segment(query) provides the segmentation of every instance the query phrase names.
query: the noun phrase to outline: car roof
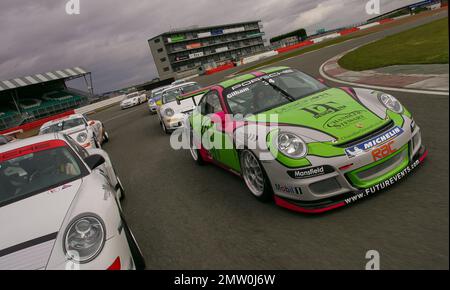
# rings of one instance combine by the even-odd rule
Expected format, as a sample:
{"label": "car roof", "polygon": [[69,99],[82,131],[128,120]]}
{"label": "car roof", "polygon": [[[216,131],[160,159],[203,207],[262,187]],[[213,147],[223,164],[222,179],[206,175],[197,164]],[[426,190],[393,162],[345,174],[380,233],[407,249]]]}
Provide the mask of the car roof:
{"label": "car roof", "polygon": [[48,134],[39,135],[23,139],[18,139],[16,140],[0,146],[0,153],[2,153],[10,151],[19,148],[47,141],[54,140],[65,140],[62,134],[60,133],[50,133]]}
{"label": "car roof", "polygon": [[166,91],[179,88],[190,85],[198,85],[198,83],[194,82],[185,82],[187,83],[183,83],[178,85],[172,86],[163,90],[163,94]]}
{"label": "car roof", "polygon": [[166,85],[168,86],[164,86],[156,88],[151,91],[153,93],[159,92],[171,87],[171,85]]}
{"label": "car roof", "polygon": [[262,75],[263,75],[275,72],[286,69],[290,68],[286,66],[279,66],[277,67],[271,67],[263,69],[240,75],[237,76],[227,80],[220,82],[218,85],[224,88],[227,88],[235,85],[242,82],[253,79]]}
{"label": "car roof", "polygon": [[44,123],[41,127],[42,128],[47,127],[52,125],[57,124],[64,121],[74,119],[82,118],[85,117],[81,114],[77,114],[79,113],[75,114],[71,114],[71,115],[60,118]]}

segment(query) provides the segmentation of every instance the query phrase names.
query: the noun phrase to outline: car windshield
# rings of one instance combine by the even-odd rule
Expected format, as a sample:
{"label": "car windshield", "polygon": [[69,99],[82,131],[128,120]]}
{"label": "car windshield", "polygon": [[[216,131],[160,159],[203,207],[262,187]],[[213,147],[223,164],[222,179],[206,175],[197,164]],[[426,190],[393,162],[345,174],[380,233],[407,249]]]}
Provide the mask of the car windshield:
{"label": "car windshield", "polygon": [[137,92],[133,93],[132,93],[128,95],[127,94],[127,99],[130,99],[139,95],[139,93]]}
{"label": "car windshield", "polygon": [[50,149],[27,154],[2,161],[0,158],[0,204],[19,198],[23,198],[30,194],[46,191],[80,178],[83,173],[83,168],[77,157],[66,147],[58,147]]}
{"label": "car windshield", "polygon": [[302,98],[320,91],[326,89],[327,87],[313,78],[299,71],[291,69],[287,69],[243,82],[225,89],[223,93],[231,111],[234,114],[240,114],[244,115],[260,113],[282,105]]}
{"label": "car windshield", "polygon": [[41,130],[41,134],[43,134],[57,132],[65,130],[82,125],[84,125],[84,120],[81,118],[73,118],[75,119],[70,119],[60,122],[51,125],[42,129]]}
{"label": "car windshield", "polygon": [[178,96],[198,90],[201,88],[198,84],[191,84],[165,91],[163,95],[162,96],[162,103],[164,104],[169,103],[175,101]]}
{"label": "car windshield", "polygon": [[163,91],[157,91],[159,92],[152,93],[152,99],[157,100],[161,98],[162,92]]}

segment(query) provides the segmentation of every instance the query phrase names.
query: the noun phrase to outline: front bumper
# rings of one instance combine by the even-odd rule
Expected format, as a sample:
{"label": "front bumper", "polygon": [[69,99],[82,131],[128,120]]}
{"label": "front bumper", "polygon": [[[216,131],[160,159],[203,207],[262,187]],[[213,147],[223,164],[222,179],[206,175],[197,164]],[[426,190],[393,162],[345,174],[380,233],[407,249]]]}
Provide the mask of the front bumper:
{"label": "front bumper", "polygon": [[169,118],[164,116],[163,121],[165,125],[168,130],[175,130],[179,128],[183,127],[183,123],[184,119],[183,117],[173,117]]}
{"label": "front bumper", "polygon": [[379,183],[371,187],[364,189],[360,189],[355,191],[349,192],[328,198],[325,199],[308,202],[301,201],[285,198],[275,195],[274,199],[276,204],[281,207],[283,207],[293,211],[304,213],[321,213],[345,206],[353,203],[361,199],[363,199],[386,188],[391,186],[405,177],[425,161],[428,151],[423,147],[421,147],[420,153],[398,173],[391,177],[386,179]]}
{"label": "front bumper", "polygon": [[367,152],[356,157],[338,156],[330,158],[315,156],[307,156],[312,167],[288,168],[276,161],[263,162],[264,168],[271,182],[275,197],[275,201],[277,205],[296,211],[308,213],[319,213],[347,205],[387,187],[406,176],[422,162],[427,153],[422,144],[420,131],[418,127],[413,132],[407,131],[393,139],[395,150],[380,160],[374,161],[372,151]]}

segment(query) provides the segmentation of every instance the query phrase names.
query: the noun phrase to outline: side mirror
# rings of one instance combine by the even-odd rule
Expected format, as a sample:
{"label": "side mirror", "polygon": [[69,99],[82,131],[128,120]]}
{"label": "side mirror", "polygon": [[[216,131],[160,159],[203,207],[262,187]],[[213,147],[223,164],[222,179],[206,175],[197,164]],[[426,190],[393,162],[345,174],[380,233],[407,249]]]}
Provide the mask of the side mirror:
{"label": "side mirror", "polygon": [[97,154],[93,154],[85,158],[84,160],[91,170],[93,170],[101,165],[105,163],[105,159],[101,155]]}

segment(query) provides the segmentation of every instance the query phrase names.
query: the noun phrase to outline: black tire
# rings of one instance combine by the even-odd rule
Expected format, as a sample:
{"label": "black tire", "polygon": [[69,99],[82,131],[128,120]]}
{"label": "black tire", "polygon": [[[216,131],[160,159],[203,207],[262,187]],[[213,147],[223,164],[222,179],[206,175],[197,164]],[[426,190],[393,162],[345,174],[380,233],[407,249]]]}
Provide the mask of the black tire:
{"label": "black tire", "polygon": [[167,134],[171,134],[170,133],[167,129],[163,121],[160,121],[161,126],[163,133]]}
{"label": "black tire", "polygon": [[200,153],[200,150],[196,148],[193,148],[193,132],[191,128],[190,133],[190,152],[191,156],[196,164],[200,166],[204,166],[205,164],[205,162],[202,157]]}
{"label": "black tire", "polygon": [[124,229],[125,233],[130,249],[131,254],[136,268],[136,270],[145,270],[146,268],[146,264],[145,259],[133,235],[124,218],[122,216],[122,221],[124,225]]}
{"label": "black tire", "polygon": [[107,133],[105,128],[103,126],[103,143],[108,143],[109,141],[109,134]]}
{"label": "black tire", "polygon": [[[263,202],[268,202],[273,201],[273,197],[274,195],[272,187],[269,179],[261,163],[257,157],[251,150],[245,149],[239,151],[239,160],[241,168],[241,175],[244,180],[244,182],[246,186],[252,195],[260,201]],[[259,166],[260,167],[263,179],[263,188],[261,193],[256,194],[249,185],[247,180],[245,176],[244,175],[243,160],[242,159],[244,155],[250,153],[255,159]]]}
{"label": "black tire", "polygon": [[101,149],[99,148],[101,148],[100,144],[97,139],[95,135],[94,138],[94,142],[95,148]]}
{"label": "black tire", "polygon": [[120,191],[121,191],[120,201],[123,201],[125,199],[126,195],[125,191],[120,181],[118,179],[117,183],[118,181]]}

